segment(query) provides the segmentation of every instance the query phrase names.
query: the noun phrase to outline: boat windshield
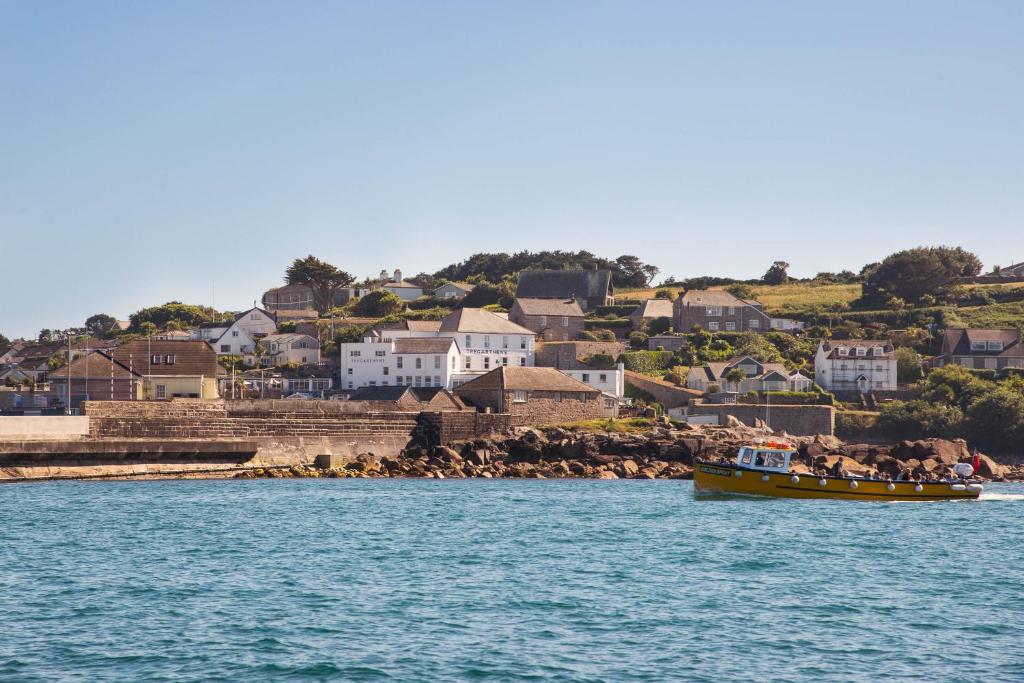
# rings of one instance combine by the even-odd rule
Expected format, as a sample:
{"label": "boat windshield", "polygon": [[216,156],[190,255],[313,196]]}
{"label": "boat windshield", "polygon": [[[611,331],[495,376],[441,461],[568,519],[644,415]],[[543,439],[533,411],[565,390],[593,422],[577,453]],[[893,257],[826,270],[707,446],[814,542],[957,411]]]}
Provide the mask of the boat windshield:
{"label": "boat windshield", "polygon": [[786,467],[786,453],[781,451],[763,451],[763,467],[774,469],[781,469]]}

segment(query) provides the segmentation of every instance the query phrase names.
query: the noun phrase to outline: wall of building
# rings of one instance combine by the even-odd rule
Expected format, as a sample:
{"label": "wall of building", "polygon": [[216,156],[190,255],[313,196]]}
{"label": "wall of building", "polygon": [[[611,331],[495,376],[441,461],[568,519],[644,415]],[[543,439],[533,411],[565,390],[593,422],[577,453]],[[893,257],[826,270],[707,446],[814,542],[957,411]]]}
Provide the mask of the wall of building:
{"label": "wall of building", "polygon": [[509,315],[509,320],[530,330],[537,334],[540,340],[547,341],[573,341],[585,330],[584,318],[577,316],[565,317],[563,326],[563,316],[551,316],[529,315],[523,314],[515,305]]}
{"label": "wall of building", "polygon": [[599,354],[607,355],[616,359],[623,353],[629,350],[627,343],[620,342],[571,341],[573,342],[543,342],[536,344],[535,365],[539,367],[553,367],[559,369],[572,369],[585,367],[580,359]]}
{"label": "wall of building", "polygon": [[689,406],[688,415],[717,415],[720,424],[725,424],[730,415],[747,425],[754,426],[758,419],[766,423],[772,429],[778,432],[784,431],[792,435],[833,434],[835,410],[830,406],[775,406],[740,404],[725,405],[715,404],[696,403]]}
{"label": "wall of building", "polygon": [[652,394],[658,403],[662,404],[666,409],[687,405],[691,400],[699,397],[701,392],[685,389],[655,378],[629,371],[625,371],[625,383]]}
{"label": "wall of building", "polygon": [[[677,303],[674,307],[673,325],[675,330],[681,332],[688,332],[696,325],[700,325],[704,330],[727,331],[743,331],[766,332],[771,330],[771,319],[762,312],[751,306],[738,306],[732,307],[732,314],[729,307],[721,307],[721,315],[711,316],[707,315],[707,306],[701,305],[692,305],[688,306]],[[717,328],[710,324],[717,323]]]}
{"label": "wall of building", "polygon": [[82,416],[0,416],[0,441],[11,439],[67,439],[84,437],[89,434],[90,421],[88,417]]}

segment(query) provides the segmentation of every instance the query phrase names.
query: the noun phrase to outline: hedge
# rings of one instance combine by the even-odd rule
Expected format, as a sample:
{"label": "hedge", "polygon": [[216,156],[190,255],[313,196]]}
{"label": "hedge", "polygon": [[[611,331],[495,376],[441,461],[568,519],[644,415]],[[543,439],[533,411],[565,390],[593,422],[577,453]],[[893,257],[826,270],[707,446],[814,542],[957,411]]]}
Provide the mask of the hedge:
{"label": "hedge", "polygon": [[627,318],[620,318],[616,319],[599,319],[585,320],[585,329],[589,330],[602,329],[627,329],[632,327],[632,321]]}
{"label": "hedge", "polygon": [[660,377],[677,364],[673,353],[668,351],[634,351],[624,353],[620,356],[620,360],[626,369],[637,373]]}
{"label": "hedge", "polygon": [[872,414],[837,412],[835,418],[835,435],[843,439],[863,437],[869,435],[877,420],[878,415]]}
{"label": "hedge", "polygon": [[617,317],[627,317],[638,307],[634,305],[612,305],[598,306],[593,309],[595,316],[605,316],[611,314]]}

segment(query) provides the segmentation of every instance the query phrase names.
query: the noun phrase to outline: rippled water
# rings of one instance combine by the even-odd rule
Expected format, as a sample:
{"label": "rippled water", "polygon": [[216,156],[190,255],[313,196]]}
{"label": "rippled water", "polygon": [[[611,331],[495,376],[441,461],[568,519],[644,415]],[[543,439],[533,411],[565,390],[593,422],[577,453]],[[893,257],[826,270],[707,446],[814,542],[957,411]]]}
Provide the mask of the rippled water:
{"label": "rippled water", "polygon": [[589,481],[261,480],[73,483],[0,486],[0,681],[321,681],[325,680],[806,681],[1024,681],[1024,527],[1024,487],[1004,486],[980,502],[895,504],[743,499],[694,500],[691,482]]}

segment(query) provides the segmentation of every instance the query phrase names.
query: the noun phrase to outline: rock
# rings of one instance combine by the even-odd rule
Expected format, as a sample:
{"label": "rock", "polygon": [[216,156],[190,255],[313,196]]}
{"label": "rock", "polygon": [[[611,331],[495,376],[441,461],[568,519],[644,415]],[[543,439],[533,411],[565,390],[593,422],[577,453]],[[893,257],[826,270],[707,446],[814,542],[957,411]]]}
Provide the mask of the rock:
{"label": "rock", "polygon": [[465,459],[465,461],[481,467],[489,464],[490,460],[488,451],[484,449],[474,449]]}
{"label": "rock", "polygon": [[622,471],[622,476],[631,477],[639,473],[639,466],[632,460],[623,460],[620,466]]}
{"label": "rock", "polygon": [[599,479],[618,479],[619,477],[613,472],[609,470],[602,470],[598,472],[597,477]]}
{"label": "rock", "polygon": [[486,470],[485,470],[480,473],[480,477],[483,478],[489,478],[487,479],[493,478],[493,477],[492,473]]}
{"label": "rock", "polygon": [[997,479],[1006,477],[1007,468],[997,463],[986,455],[979,454],[980,461],[977,475],[989,479]]}
{"label": "rock", "polygon": [[658,472],[655,468],[647,467],[639,471],[634,477],[640,479],[650,479],[652,480],[657,478]]}

